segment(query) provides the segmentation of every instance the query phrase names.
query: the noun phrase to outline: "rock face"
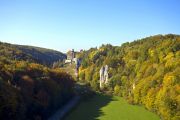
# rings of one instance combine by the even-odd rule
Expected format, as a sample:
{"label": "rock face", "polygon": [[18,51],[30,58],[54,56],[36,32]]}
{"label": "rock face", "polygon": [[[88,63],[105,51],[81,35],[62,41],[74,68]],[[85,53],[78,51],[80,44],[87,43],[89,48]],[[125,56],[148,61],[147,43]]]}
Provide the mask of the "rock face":
{"label": "rock face", "polygon": [[107,84],[108,82],[108,65],[104,65],[106,66],[102,66],[100,70],[100,88],[104,87],[103,86],[103,84]]}

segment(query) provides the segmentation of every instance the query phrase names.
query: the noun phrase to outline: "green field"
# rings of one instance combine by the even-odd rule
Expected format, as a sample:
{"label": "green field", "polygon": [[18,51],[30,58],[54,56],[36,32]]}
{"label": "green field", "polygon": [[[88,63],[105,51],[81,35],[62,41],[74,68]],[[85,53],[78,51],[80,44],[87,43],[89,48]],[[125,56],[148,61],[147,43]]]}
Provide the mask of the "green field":
{"label": "green field", "polygon": [[75,109],[69,114],[65,120],[159,120],[159,117],[153,113],[150,112],[140,106],[132,105],[128,104],[123,98],[115,96],[115,97],[108,96],[106,95],[98,94],[88,101],[84,102],[83,102]]}

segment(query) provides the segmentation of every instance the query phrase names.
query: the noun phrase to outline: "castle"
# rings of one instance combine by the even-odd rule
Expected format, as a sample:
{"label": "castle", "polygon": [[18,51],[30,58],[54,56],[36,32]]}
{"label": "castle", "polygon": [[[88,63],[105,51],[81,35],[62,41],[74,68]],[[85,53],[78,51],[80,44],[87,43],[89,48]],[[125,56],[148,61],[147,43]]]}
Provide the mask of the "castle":
{"label": "castle", "polygon": [[75,52],[73,48],[72,50],[68,51],[67,54],[67,60],[66,58],[65,63],[70,63],[75,62],[76,57],[75,56],[76,53]]}
{"label": "castle", "polygon": [[70,64],[75,63],[75,74],[78,78],[78,73],[81,61],[79,61],[81,60],[76,57],[76,53],[73,48],[72,50],[67,52],[67,59],[65,60],[65,64]]}

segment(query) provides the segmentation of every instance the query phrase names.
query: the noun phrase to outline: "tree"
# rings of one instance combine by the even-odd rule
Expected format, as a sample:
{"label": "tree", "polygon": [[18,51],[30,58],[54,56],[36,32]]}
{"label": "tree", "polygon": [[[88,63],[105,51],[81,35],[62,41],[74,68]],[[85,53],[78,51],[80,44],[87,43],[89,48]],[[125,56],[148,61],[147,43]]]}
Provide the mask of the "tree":
{"label": "tree", "polygon": [[120,95],[120,86],[119,85],[115,85],[114,90],[114,95]]}

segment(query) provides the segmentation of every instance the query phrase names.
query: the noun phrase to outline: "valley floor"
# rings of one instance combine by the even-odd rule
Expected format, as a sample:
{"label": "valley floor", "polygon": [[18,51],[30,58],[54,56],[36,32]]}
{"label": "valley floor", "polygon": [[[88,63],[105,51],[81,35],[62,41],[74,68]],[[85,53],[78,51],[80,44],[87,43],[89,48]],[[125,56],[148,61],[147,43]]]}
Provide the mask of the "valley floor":
{"label": "valley floor", "polygon": [[64,119],[67,120],[159,120],[160,118],[156,115],[153,113],[148,111],[144,108],[140,106],[135,105],[131,105],[126,102],[123,98],[115,96],[113,97],[105,95],[99,94],[97,94],[91,99],[85,102],[83,102]]}

